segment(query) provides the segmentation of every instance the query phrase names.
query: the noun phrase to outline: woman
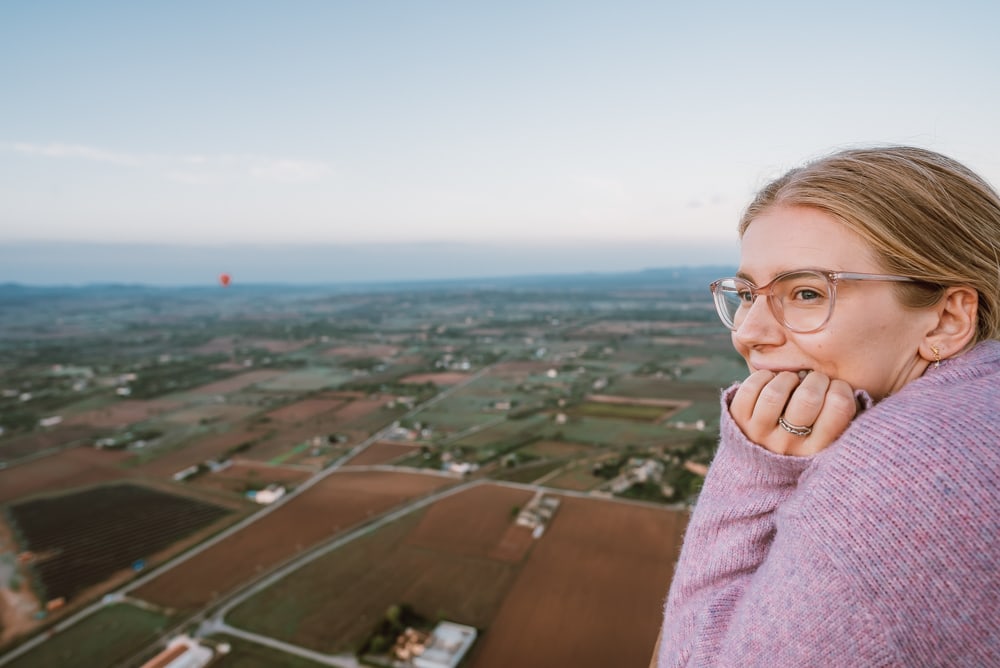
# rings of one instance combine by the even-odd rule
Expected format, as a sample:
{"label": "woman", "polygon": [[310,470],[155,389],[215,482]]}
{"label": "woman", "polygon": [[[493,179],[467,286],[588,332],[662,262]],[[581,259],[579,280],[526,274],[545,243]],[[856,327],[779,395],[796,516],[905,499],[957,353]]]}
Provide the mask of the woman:
{"label": "woman", "polygon": [[792,171],[762,189],[740,222],[741,260],[739,276],[712,284],[718,312],[750,370],[749,378],[723,393],[721,442],[690,523],[668,598],[658,654],[658,666],[1000,666],[1000,545],[997,540],[1000,501],[1000,198],[981,178],[947,157],[917,148],[895,147],[844,151]]}

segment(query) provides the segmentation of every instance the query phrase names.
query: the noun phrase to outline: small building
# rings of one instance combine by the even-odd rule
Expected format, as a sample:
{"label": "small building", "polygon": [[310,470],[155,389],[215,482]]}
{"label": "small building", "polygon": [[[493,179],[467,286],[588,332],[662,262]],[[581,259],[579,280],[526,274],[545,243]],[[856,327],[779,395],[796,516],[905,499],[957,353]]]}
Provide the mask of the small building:
{"label": "small building", "polygon": [[247,498],[259,504],[266,505],[273,503],[284,496],[286,492],[285,487],[277,484],[270,484],[265,489],[254,491],[249,491],[245,494]]}
{"label": "small building", "polygon": [[199,643],[195,640],[185,635],[181,635],[171,640],[162,652],[145,663],[141,668],[202,668],[210,663],[214,656],[214,652],[209,648]]}
{"label": "small building", "polygon": [[469,626],[446,621],[442,621],[437,625],[427,641],[422,652],[413,658],[413,667],[418,668],[454,668],[459,664],[474,642],[477,636],[477,632],[475,628]]}

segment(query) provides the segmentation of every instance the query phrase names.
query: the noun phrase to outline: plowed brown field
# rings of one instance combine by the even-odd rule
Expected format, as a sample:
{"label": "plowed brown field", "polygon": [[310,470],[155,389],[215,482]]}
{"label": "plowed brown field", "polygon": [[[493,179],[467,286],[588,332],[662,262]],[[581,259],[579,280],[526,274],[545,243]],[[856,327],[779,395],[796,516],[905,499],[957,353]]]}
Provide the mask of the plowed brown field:
{"label": "plowed brown field", "polygon": [[481,485],[435,503],[424,516],[406,541],[412,545],[469,556],[488,557],[502,542],[517,513],[513,509],[521,509],[534,495],[529,491],[496,485]]}
{"label": "plowed brown field", "polygon": [[20,435],[9,437],[0,442],[0,461],[10,462],[19,458],[35,454],[44,450],[58,446],[62,446],[77,442],[85,443],[102,433],[99,429],[82,425],[74,426],[67,426],[61,425],[57,427]]}
{"label": "plowed brown field", "polygon": [[101,408],[87,411],[66,418],[64,425],[86,425],[94,427],[107,428],[123,427],[175,409],[181,406],[180,402],[162,399],[151,400],[126,400]]}
{"label": "plowed brown field", "polygon": [[450,479],[438,476],[389,472],[339,472],[331,475],[276,510],[139,588],[133,595],[160,605],[183,610],[195,610],[253,578],[257,574],[270,569],[305,549],[361,523],[406,501],[426,494],[453,483]]}
{"label": "plowed brown field", "polygon": [[474,648],[468,664],[479,668],[519,666],[573,666],[577,668],[648,665],[657,636],[665,596],[686,524],[687,513],[609,501],[565,497],[545,535],[538,541],[491,627]]}
{"label": "plowed brown field", "polygon": [[81,446],[15,466],[0,470],[0,504],[43,492],[65,491],[71,489],[123,478],[128,474],[117,466],[131,455],[127,452],[98,450],[87,446]]}

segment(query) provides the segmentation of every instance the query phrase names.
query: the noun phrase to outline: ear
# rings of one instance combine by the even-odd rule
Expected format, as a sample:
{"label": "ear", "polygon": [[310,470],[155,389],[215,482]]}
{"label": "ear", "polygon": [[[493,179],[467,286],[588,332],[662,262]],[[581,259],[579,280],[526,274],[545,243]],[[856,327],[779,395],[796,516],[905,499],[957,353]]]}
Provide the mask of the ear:
{"label": "ear", "polygon": [[933,327],[925,336],[920,348],[920,355],[930,361],[942,360],[956,355],[967,347],[976,335],[978,307],[978,294],[973,288],[966,286],[953,286],[946,289],[940,301],[933,308],[938,316]]}

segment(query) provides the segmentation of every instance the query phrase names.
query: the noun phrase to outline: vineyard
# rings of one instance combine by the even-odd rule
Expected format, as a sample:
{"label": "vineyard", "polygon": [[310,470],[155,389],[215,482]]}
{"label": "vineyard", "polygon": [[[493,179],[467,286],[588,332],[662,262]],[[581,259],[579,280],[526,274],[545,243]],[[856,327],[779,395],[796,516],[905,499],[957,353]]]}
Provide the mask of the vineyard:
{"label": "vineyard", "polygon": [[31,564],[46,599],[69,599],[89,587],[102,582],[118,571],[129,568],[141,569],[145,560],[182,538],[210,524],[230,511],[221,507],[135,485],[122,484],[101,487],[57,497],[34,500],[10,506],[8,512],[23,549],[31,553]]}

